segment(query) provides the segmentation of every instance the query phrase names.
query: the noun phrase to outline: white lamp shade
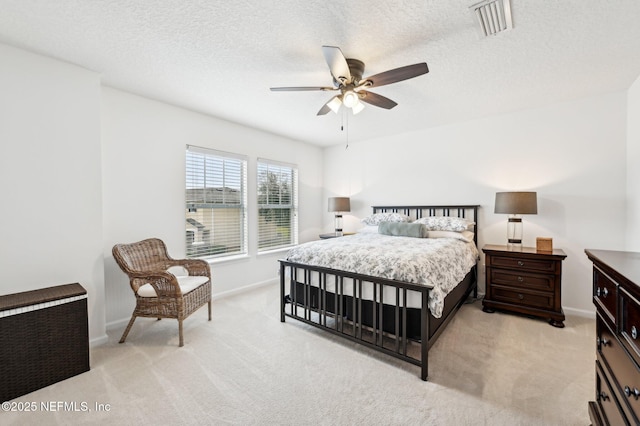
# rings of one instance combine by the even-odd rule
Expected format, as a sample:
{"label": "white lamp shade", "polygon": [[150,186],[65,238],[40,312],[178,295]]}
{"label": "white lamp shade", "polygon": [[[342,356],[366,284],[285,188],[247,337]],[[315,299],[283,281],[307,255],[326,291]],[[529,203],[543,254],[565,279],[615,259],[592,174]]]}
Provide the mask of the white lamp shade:
{"label": "white lamp shade", "polygon": [[342,101],[346,107],[351,108],[355,106],[359,101],[358,95],[354,92],[350,90],[344,93]]}
{"label": "white lamp shade", "polygon": [[329,101],[327,105],[333,112],[337,114],[339,110],[342,103],[342,102],[339,97],[340,96],[336,96]]}

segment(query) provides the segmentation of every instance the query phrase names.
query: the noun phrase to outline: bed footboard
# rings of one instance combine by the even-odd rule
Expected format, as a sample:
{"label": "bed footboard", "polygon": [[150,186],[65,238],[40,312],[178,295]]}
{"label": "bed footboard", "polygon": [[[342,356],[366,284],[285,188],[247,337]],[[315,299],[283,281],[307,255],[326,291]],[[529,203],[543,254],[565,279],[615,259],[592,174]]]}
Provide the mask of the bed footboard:
{"label": "bed footboard", "polygon": [[[280,265],[281,316],[281,322],[290,317],[340,336],[386,354],[421,367],[421,380],[428,380],[429,319],[428,298],[430,287],[320,267],[300,264],[279,259]],[[421,327],[419,340],[412,338],[407,329],[409,310],[416,312],[416,308],[407,308],[407,294],[412,291],[420,293],[421,307],[417,308],[420,318]],[[408,353],[408,345],[419,343],[419,354],[416,358]],[[373,294],[372,300],[364,300],[362,294]],[[287,280],[289,284],[290,294],[286,294]],[[389,322],[389,314],[393,318]]]}

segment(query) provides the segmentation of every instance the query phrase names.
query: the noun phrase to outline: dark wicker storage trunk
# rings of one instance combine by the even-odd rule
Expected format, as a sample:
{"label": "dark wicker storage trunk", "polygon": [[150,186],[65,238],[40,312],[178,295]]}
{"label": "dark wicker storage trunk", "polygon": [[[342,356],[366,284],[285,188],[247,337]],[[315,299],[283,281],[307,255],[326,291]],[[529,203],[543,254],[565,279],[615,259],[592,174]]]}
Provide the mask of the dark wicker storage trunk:
{"label": "dark wicker storage trunk", "polygon": [[84,372],[89,370],[89,358],[87,301],[86,290],[78,283],[46,288],[32,291],[0,296],[0,401],[10,400]]}

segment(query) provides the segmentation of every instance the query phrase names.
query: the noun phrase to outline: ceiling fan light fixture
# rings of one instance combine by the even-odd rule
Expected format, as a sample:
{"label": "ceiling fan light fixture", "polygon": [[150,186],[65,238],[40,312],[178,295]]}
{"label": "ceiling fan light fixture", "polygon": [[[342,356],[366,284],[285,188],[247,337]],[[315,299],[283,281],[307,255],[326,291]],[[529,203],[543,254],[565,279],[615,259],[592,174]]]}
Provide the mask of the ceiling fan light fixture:
{"label": "ceiling fan light fixture", "polygon": [[339,96],[337,96],[333,98],[327,103],[327,105],[333,112],[337,114],[339,110],[342,103]]}
{"label": "ceiling fan light fixture", "polygon": [[354,115],[359,113],[360,112],[364,109],[364,105],[363,103],[358,101],[352,108],[353,113]]}
{"label": "ceiling fan light fixture", "polygon": [[342,101],[346,107],[351,108],[352,108],[358,104],[359,104],[359,98],[357,94],[353,91],[352,90],[348,90],[344,92],[343,96]]}

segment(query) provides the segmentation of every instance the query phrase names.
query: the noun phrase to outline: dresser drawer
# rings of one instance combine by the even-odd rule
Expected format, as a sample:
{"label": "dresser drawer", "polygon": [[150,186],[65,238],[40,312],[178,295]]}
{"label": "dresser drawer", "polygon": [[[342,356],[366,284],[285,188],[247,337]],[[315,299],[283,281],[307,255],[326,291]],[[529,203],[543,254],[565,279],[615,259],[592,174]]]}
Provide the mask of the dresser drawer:
{"label": "dresser drawer", "polygon": [[617,285],[603,272],[594,266],[593,273],[593,292],[594,302],[606,315],[611,324],[614,325],[616,321],[617,295]]}
{"label": "dresser drawer", "polygon": [[623,289],[620,289],[619,296],[619,300],[621,311],[621,316],[619,328],[622,342],[627,348],[629,352],[639,365],[640,363],[640,302]]}
{"label": "dresser drawer", "polygon": [[534,292],[520,291],[516,289],[507,288],[498,286],[494,286],[492,289],[492,299],[498,302],[502,302],[507,303],[549,310],[554,308],[554,294],[552,293]]}
{"label": "dresser drawer", "polygon": [[612,375],[615,379],[611,383],[611,388],[617,389],[621,406],[629,418],[635,418],[637,423],[640,413],[640,371],[634,361],[628,356],[626,351],[603,320],[598,316],[597,321],[598,349],[601,358],[605,366],[611,371]]}
{"label": "dresser drawer", "polygon": [[536,271],[550,273],[555,273],[556,271],[557,262],[553,260],[538,259],[518,258],[495,255],[491,257],[491,266],[519,270]]}
{"label": "dresser drawer", "polygon": [[546,291],[554,291],[555,285],[555,275],[549,275],[530,273],[525,271],[519,272],[506,269],[491,268],[489,272],[489,278],[492,284],[514,287],[534,289]]}
{"label": "dresser drawer", "polygon": [[596,402],[605,418],[604,420],[605,424],[612,425],[626,425],[627,423],[622,416],[622,413],[615,395],[602,369],[602,367],[598,361],[596,361]]}

